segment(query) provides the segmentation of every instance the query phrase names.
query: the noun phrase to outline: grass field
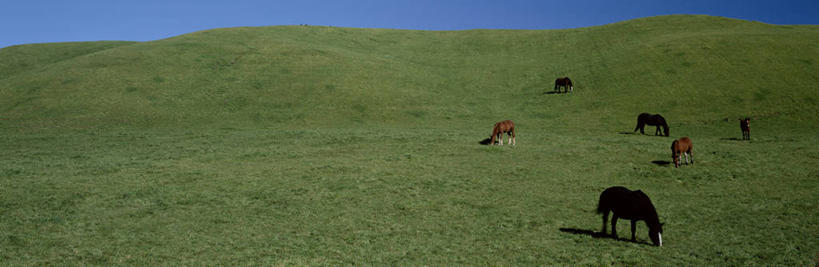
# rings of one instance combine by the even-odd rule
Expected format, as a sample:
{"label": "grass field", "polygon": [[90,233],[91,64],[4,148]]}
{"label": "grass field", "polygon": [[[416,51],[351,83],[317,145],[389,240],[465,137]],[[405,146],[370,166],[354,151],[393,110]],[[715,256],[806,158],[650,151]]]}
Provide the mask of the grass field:
{"label": "grass field", "polygon": [[[388,265],[812,265],[819,255],[819,148],[819,101],[819,26],[781,26],[704,16],[662,16],[582,29],[538,31],[490,30],[443,32],[291,26],[210,30],[152,42],[105,42],[25,45],[0,49],[0,259],[5,265],[226,264],[325,265],[329,264]],[[664,225],[664,247],[649,246],[645,223],[638,224],[638,242],[595,237],[602,220],[594,211],[600,191],[615,184],[645,191],[652,199]],[[633,134],[637,113],[662,113],[671,126],[671,138]],[[518,127],[517,146],[482,146],[477,143],[488,136],[494,121],[513,119]],[[696,164],[677,168],[659,163],[670,160],[670,142],[681,135],[693,138]],[[558,76],[571,76],[576,86],[573,94],[548,94]],[[751,141],[741,141],[737,117],[752,116]],[[629,236],[628,222],[619,223],[620,238]]]}

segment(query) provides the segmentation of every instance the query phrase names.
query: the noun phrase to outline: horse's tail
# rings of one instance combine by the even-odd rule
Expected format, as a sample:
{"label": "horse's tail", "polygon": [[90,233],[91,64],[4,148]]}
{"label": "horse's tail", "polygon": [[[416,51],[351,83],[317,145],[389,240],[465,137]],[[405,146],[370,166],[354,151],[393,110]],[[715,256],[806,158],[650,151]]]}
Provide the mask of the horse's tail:
{"label": "horse's tail", "polygon": [[600,214],[608,212],[611,209],[606,205],[606,201],[604,201],[604,195],[601,195],[598,201],[598,204],[596,210],[597,213]]}
{"label": "horse's tail", "polygon": [[638,117],[637,124],[634,130],[634,132],[635,132],[644,127],[644,122],[642,118],[643,117]]}

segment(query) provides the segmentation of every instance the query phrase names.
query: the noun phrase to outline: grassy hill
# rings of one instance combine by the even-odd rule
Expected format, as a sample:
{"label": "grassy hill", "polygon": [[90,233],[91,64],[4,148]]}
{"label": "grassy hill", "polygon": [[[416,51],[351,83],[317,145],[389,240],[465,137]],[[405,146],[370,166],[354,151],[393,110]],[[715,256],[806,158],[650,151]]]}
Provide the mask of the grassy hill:
{"label": "grassy hill", "polygon": [[[819,95],[814,89],[819,71],[818,27],[811,26],[781,26],[705,16],[664,16],[580,29],[541,31],[507,30],[482,30],[443,32],[293,26],[221,29],[199,32],[154,42],[42,44],[4,48],[0,54],[0,104],[7,128],[30,124],[75,127],[102,127],[114,125],[151,126],[184,126],[220,125],[253,127],[295,122],[313,127],[325,125],[340,126],[362,123],[465,125],[503,118],[551,122],[556,118],[563,128],[578,118],[600,121],[633,120],[634,114],[645,111],[669,114],[678,122],[703,122],[742,116],[763,116],[773,114],[808,114],[811,120],[816,118]],[[574,97],[544,97],[557,76],[572,76],[578,89]]]}
{"label": "grassy hill", "polygon": [[[420,31],[303,26],[214,29],[151,42],[99,42],[21,45],[0,49],[0,244],[0,259],[11,264],[255,264],[523,265],[568,264],[807,265],[816,260],[819,225],[817,128],[819,116],[819,26],[782,26],[715,17],[682,15],[645,18],[589,28],[553,30]],[[636,243],[592,236],[600,227],[600,217],[592,212],[600,191],[615,184],[643,190],[651,197],[665,225],[663,248],[646,246],[645,224],[639,223]],[[697,164],[676,169],[668,165],[670,138],[633,135],[636,115],[643,112],[660,113],[671,123],[671,137],[692,136]],[[513,119],[518,125],[517,147],[479,146],[495,121]],[[569,76],[576,83],[573,94],[551,94],[554,78]],[[752,142],[741,142],[736,117],[752,116]],[[620,238],[629,236],[628,222],[620,221]]]}

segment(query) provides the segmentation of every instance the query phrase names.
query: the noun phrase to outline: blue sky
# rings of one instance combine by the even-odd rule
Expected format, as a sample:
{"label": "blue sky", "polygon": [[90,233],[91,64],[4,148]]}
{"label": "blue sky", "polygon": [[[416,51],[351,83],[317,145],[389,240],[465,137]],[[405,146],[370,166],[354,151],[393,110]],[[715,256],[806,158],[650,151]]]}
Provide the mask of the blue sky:
{"label": "blue sky", "polygon": [[496,29],[559,29],[600,25],[642,17],[673,14],[703,14],[759,21],[774,24],[819,24],[819,0],[777,1],[664,0],[648,1],[643,0],[605,1],[600,0],[552,1],[500,0],[495,1],[473,0],[435,1],[431,0],[279,1],[244,0],[217,1],[171,0],[144,0],[140,1],[110,0],[47,1],[43,0],[3,0],[0,6],[0,47],[29,43],[112,40],[150,41],[206,29],[245,26],[294,25],[301,24],[352,27],[433,30]]}

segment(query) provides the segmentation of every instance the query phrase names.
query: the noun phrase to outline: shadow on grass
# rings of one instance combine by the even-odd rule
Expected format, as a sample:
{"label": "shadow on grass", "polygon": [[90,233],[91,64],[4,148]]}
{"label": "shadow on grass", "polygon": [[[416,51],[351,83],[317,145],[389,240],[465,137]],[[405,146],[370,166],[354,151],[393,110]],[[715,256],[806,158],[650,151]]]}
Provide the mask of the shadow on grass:
{"label": "shadow on grass", "polygon": [[627,135],[641,135],[645,136],[660,137],[667,137],[669,136],[661,135],[647,134],[634,132],[622,131],[618,133],[620,134]]}
{"label": "shadow on grass", "polygon": [[732,137],[730,138],[720,138],[720,140],[731,141],[745,141],[739,138],[733,137]]}
{"label": "shadow on grass", "polygon": [[597,232],[590,230],[579,229],[571,228],[558,228],[562,232],[580,235],[585,235],[589,236],[593,238],[610,238],[619,241],[634,243],[644,245],[653,246],[653,244],[643,241],[633,241],[629,239],[621,238],[613,238],[609,235],[601,232]]}
{"label": "shadow on grass", "polygon": [[659,166],[667,166],[672,163],[670,161],[662,160],[653,160],[652,163]]}
{"label": "shadow on grass", "polygon": [[491,138],[487,138],[479,142],[479,144],[484,145],[489,145],[491,141]]}
{"label": "shadow on grass", "polygon": [[544,94],[550,94],[548,95],[555,94],[568,94],[568,92],[551,91],[546,91],[548,92],[544,92]]}

